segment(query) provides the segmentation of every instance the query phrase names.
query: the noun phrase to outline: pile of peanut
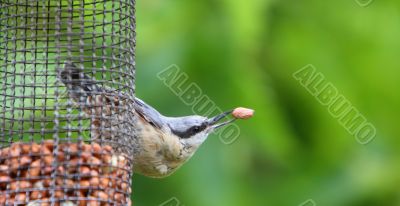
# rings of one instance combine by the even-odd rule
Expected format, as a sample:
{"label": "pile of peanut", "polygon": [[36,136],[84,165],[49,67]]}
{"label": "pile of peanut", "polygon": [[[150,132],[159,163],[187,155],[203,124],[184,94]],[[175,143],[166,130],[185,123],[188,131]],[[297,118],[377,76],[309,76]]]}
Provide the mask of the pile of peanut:
{"label": "pile of peanut", "polygon": [[40,206],[56,205],[65,206],[78,206],[89,205],[93,206],[114,205],[131,205],[130,196],[131,192],[130,183],[130,173],[132,169],[127,158],[123,155],[115,155],[111,146],[101,146],[97,143],[87,144],[82,142],[78,143],[64,143],[56,144],[52,141],[45,141],[41,144],[33,143],[14,143],[9,147],[0,150],[0,205],[17,205]]}

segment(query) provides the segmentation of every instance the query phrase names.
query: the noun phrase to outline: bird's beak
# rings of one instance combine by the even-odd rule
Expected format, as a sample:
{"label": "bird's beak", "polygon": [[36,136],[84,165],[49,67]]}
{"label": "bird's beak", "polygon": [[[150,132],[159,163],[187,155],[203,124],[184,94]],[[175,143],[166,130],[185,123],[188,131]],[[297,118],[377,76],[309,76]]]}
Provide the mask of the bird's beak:
{"label": "bird's beak", "polygon": [[224,126],[229,124],[235,121],[236,119],[229,120],[218,124],[218,122],[232,113],[234,111],[230,110],[232,111],[228,111],[211,118],[210,118],[207,120],[208,124],[213,130]]}

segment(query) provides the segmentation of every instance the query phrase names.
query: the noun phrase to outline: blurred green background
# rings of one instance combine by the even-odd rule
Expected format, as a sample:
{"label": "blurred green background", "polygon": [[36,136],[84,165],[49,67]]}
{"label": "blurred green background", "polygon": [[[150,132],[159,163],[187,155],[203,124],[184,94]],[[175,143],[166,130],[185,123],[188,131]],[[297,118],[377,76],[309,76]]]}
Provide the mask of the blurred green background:
{"label": "blurred green background", "polygon": [[[165,115],[179,116],[192,114],[192,107],[186,105],[157,77],[157,73],[174,64],[190,77],[188,82],[196,83],[207,96],[223,111],[239,106],[244,106],[256,109],[256,116],[250,120],[237,122],[241,132],[239,137],[233,144],[225,145],[216,134],[211,136],[188,163],[170,177],[163,179],[151,179],[138,175],[134,176],[134,206],[157,206],[168,200],[175,200],[164,206],[237,206],[252,205],[297,206],[310,199],[314,200],[303,206],[369,206],[400,206],[400,145],[398,123],[400,99],[400,60],[400,2],[395,0],[373,1],[367,6],[369,0],[325,1],[309,0],[303,1],[253,0],[249,1],[217,0],[192,1],[174,0],[170,1],[148,0],[137,2],[137,41],[136,60],[137,70],[136,87],[137,96],[154,106]],[[308,64],[314,65],[377,129],[377,137],[367,145],[360,144],[300,83],[291,75]],[[20,84],[17,88],[7,87],[4,95],[16,90],[18,95],[34,93],[33,89],[19,90],[25,83],[25,79],[4,78],[10,66],[0,71],[0,81],[15,81]],[[51,116],[53,112],[22,113],[22,108],[17,114],[5,113],[16,117]],[[0,13],[0,21],[9,23],[7,13],[30,12],[34,7],[22,11],[10,6],[4,14]],[[29,52],[21,56],[8,52],[9,59],[24,60],[34,58]],[[15,104],[44,106],[34,100],[17,99]],[[14,124],[22,130],[35,126],[27,120],[26,124]],[[27,68],[23,64],[24,71],[55,69],[54,65],[44,68]],[[10,37],[13,33],[9,32],[1,42],[16,44]],[[54,59],[55,54],[41,52],[40,57]],[[17,35],[31,34],[29,30],[21,28]],[[80,7],[79,1],[64,1],[63,4],[73,3]],[[34,40],[25,47],[36,47]],[[37,75],[36,85],[43,84]],[[21,18],[16,23],[32,20]],[[98,7],[103,8],[102,1],[97,1]],[[105,31],[109,32],[112,25],[108,25]],[[99,38],[97,43],[103,43],[103,38]],[[49,130],[55,126],[50,123]],[[55,89],[48,89],[50,94]]]}
{"label": "blurred green background", "polygon": [[[191,107],[186,105],[157,78],[157,73],[173,64],[177,64],[189,77],[189,82],[195,82],[222,110],[244,105],[256,109],[256,115],[252,120],[236,122],[242,130],[239,139],[230,145],[223,144],[217,136],[211,136],[191,160],[172,176],[164,179],[151,179],[138,175],[134,176],[134,205],[158,205],[175,196],[181,203],[169,205],[202,206],[206,205],[227,206],[258,205],[287,206],[296,206],[309,199],[321,206],[367,206],[371,205],[388,206],[400,205],[400,176],[399,123],[400,53],[400,2],[392,0],[372,2],[369,6],[360,6],[368,1],[341,0],[337,1],[253,0],[249,1],[217,0],[190,1],[176,0],[169,1],[149,0],[137,2],[137,95],[167,115],[191,115]],[[362,145],[331,116],[328,111],[293,78],[291,74],[308,64],[313,64],[378,130],[377,136],[370,144]]]}

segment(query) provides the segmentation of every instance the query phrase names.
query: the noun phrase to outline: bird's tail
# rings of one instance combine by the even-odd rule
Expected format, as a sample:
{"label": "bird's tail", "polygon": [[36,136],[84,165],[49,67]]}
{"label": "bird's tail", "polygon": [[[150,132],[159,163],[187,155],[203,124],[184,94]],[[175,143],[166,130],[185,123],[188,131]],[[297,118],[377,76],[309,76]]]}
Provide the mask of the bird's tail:
{"label": "bird's tail", "polygon": [[67,87],[69,95],[76,101],[79,102],[86,99],[86,98],[95,94],[102,93],[102,88],[96,85],[96,81],[92,79],[87,75],[85,74],[83,70],[79,68],[73,63],[67,60],[64,64],[64,68],[58,71],[58,79]]}
{"label": "bird's tail", "polygon": [[126,142],[119,144],[117,137],[123,136],[123,132],[122,125],[124,125],[127,118],[122,114],[128,114],[121,109],[121,104],[125,104],[125,102],[120,100],[116,93],[106,87],[104,87],[96,80],[85,74],[83,69],[80,68],[70,61],[66,61],[63,68],[57,72],[58,79],[66,86],[69,97],[73,100],[77,107],[89,117],[90,126],[83,126],[82,128],[90,131],[90,140],[92,141],[107,142],[116,148],[121,146],[122,144],[126,144]]}
{"label": "bird's tail", "polygon": [[58,72],[58,77],[62,83],[66,86],[70,98],[74,100],[78,105],[83,108],[86,113],[100,116],[105,115],[111,115],[119,112],[119,107],[126,104],[125,100],[119,97],[117,92],[111,89],[104,87],[99,86],[97,81],[91,78],[85,74],[83,70],[77,67],[74,63],[68,61],[64,63],[64,68]]}

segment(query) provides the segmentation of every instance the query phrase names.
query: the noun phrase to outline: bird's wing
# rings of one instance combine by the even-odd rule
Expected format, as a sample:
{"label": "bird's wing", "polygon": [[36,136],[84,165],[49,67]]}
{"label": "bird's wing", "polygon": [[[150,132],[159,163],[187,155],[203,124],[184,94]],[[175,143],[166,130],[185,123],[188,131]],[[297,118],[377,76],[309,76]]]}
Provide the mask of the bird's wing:
{"label": "bird's wing", "polygon": [[135,97],[134,108],[141,118],[143,119],[154,126],[160,129],[162,129],[164,122],[162,119],[162,115],[156,110],[152,107],[150,106],[140,99]]}

